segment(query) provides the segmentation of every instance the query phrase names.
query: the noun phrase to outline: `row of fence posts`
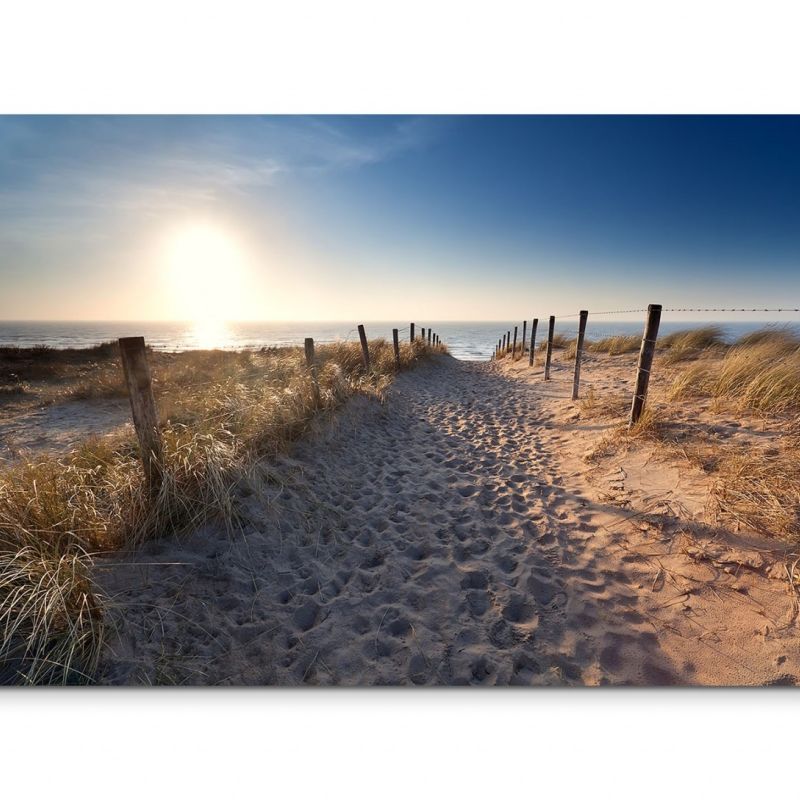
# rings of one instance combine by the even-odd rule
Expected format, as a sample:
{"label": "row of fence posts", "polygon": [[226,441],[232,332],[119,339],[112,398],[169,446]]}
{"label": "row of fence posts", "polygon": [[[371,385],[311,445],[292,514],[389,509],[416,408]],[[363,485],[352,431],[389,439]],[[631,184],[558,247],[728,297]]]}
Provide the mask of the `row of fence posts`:
{"label": "row of fence posts", "polygon": [[[636,382],[629,419],[629,427],[638,422],[644,409],[662,310],[662,306],[658,304],[650,304],[647,309],[647,315],[637,365]],[[579,313],[579,323],[577,335],[573,379],[572,400],[577,400],[579,396],[581,366],[588,312],[582,309]],[[513,340],[510,329],[500,338],[494,350],[493,359],[505,354],[511,353],[512,361],[516,359],[518,327],[514,326]],[[549,381],[550,376],[556,316],[550,316],[549,319],[543,379]],[[532,322],[530,342],[529,367],[534,367],[536,337],[539,319],[535,317]],[[527,319],[522,325],[522,340],[520,346],[520,357],[525,358]]]}
{"label": "row of fence posts", "polygon": [[[163,477],[163,443],[160,432],[158,414],[152,386],[152,379],[144,336],[124,337],[118,340],[123,371],[130,402],[133,422],[139,444],[146,485],[151,496],[156,495],[160,489]],[[320,396],[316,363],[314,338],[308,336],[304,341],[305,361],[313,382],[315,405],[319,406]],[[370,354],[364,324],[357,325],[362,353],[362,364],[366,374],[370,373]],[[439,347],[442,339],[430,328],[421,327],[421,340],[429,346]],[[400,368],[400,353],[399,330],[395,327],[392,331],[393,350],[396,369]],[[410,324],[410,342],[415,342],[415,322]]]}

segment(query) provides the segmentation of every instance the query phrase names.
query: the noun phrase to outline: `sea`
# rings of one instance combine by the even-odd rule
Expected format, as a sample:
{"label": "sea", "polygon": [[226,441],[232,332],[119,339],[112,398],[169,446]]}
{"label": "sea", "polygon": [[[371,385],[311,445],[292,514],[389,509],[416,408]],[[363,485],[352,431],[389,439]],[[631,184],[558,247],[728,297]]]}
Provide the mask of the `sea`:
{"label": "sea", "polygon": [[[312,337],[318,345],[339,340],[358,341],[357,323],[341,322],[219,322],[41,321],[0,321],[0,346],[71,348],[87,347],[127,336],[144,336],[147,343],[155,349],[173,351],[216,348],[234,350],[279,346],[302,345],[305,337]],[[416,323],[416,335],[420,336],[422,327],[433,329],[455,358],[476,361],[489,359],[498,340],[517,325],[521,339],[522,321],[423,321]],[[771,325],[791,328],[800,333],[800,320],[794,315],[782,322],[698,320],[662,320],[659,333],[663,334],[707,324],[718,325],[730,342],[746,333]],[[644,318],[617,321],[594,318],[589,314],[586,332],[587,339],[596,339],[612,335],[642,334]],[[398,328],[401,341],[409,338],[409,322],[365,321],[367,337],[392,339],[392,328]],[[577,333],[577,318],[557,319],[555,330],[571,337]],[[539,323],[537,342],[546,336],[546,320]]]}

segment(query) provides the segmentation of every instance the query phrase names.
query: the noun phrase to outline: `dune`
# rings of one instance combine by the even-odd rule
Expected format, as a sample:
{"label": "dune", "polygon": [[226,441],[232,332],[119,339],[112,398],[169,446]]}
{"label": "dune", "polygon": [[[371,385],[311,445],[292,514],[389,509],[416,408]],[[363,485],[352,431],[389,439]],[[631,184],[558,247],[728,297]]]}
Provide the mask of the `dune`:
{"label": "dune", "polygon": [[56,454],[65,452],[80,445],[87,438],[107,435],[132,426],[130,420],[130,406],[127,398],[110,399],[76,400],[69,402],[13,409],[0,417],[0,463],[12,463],[23,457],[29,458],[44,454]]}
{"label": "dune", "polygon": [[[622,450],[605,447],[604,438],[616,424],[587,414],[585,404],[569,402],[570,364],[555,360],[550,383],[523,363],[470,363],[439,356],[397,376],[383,400],[357,394],[332,417],[323,419],[285,455],[262,462],[239,490],[242,513],[235,531],[211,523],[188,537],[160,539],[98,561],[94,574],[111,601],[112,634],[102,660],[99,681],[112,684],[431,685],[740,685],[795,684],[800,674],[795,597],[785,578],[789,545],[710,518],[711,479],[701,469],[641,438]],[[583,392],[609,398],[628,391],[634,355],[594,358],[585,366]]]}

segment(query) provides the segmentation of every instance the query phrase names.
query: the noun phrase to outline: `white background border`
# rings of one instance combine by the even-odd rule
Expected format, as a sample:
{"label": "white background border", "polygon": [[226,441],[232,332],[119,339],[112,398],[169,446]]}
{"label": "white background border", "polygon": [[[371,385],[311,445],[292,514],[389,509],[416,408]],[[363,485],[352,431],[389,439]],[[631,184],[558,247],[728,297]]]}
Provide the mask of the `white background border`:
{"label": "white background border", "polygon": [[[789,2],[491,2],[238,2],[29,2],[3,5],[0,56],[0,111],[7,113],[223,113],[408,113],[793,113],[797,111],[797,13]],[[0,790],[5,797],[109,798],[294,797],[556,797],[617,798],[798,796],[796,772],[798,689],[720,690],[204,690],[6,690],[0,693]]]}

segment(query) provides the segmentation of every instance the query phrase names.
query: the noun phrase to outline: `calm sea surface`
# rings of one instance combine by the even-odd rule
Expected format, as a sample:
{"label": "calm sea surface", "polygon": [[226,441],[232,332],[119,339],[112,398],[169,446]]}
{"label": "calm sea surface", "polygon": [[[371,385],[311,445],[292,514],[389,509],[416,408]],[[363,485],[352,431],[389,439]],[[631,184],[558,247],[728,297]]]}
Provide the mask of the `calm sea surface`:
{"label": "calm sea surface", "polygon": [[[142,335],[153,348],[173,351],[212,348],[237,349],[282,345],[302,345],[304,338],[311,335],[318,344],[338,340],[358,340],[356,325],[339,322],[245,322],[208,324],[169,322],[25,322],[0,321],[0,346],[16,345],[22,347],[45,345],[56,348],[90,346],[124,336]],[[455,357],[464,360],[484,360],[489,358],[498,339],[516,324],[521,327],[521,322],[435,322],[429,323]],[[730,340],[771,323],[762,322],[673,322],[663,319],[660,330],[661,334],[705,324],[718,324]],[[590,314],[587,329],[587,338],[596,338],[620,334],[642,334],[643,319],[621,322],[593,321]],[[367,334],[371,338],[384,337],[390,340],[394,326],[399,329],[401,340],[408,340],[408,323],[382,322],[364,322]],[[575,319],[557,320],[556,331],[574,336],[577,324]],[[793,318],[783,323],[800,332],[800,322]],[[537,340],[546,334],[546,324],[540,323]],[[417,336],[422,324],[417,323]]]}

